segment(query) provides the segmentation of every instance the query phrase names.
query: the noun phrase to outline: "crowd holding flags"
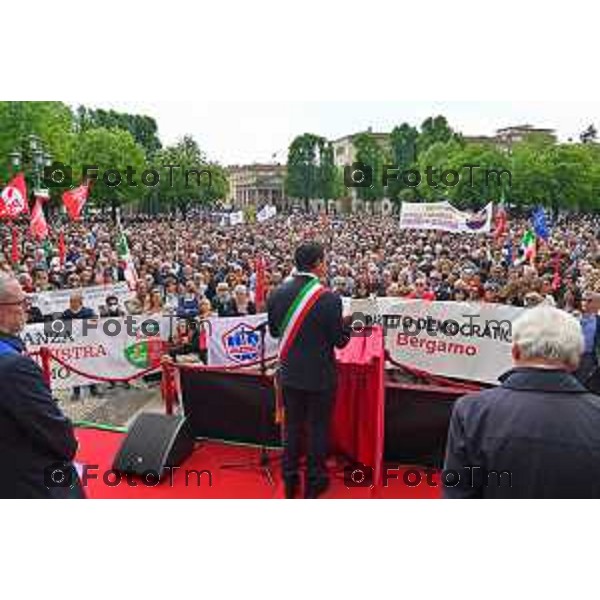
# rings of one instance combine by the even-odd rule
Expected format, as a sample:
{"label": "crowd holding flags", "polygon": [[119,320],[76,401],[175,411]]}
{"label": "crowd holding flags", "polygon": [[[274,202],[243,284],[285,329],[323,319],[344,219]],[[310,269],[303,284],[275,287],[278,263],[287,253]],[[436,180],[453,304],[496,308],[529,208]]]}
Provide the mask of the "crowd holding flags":
{"label": "crowd holding flags", "polygon": [[24,173],[19,173],[14,177],[2,191],[0,197],[0,218],[7,219],[14,219],[18,217],[22,214],[29,214],[29,205],[28,201],[27,190]]}
{"label": "crowd holding flags", "polygon": [[[16,174],[0,193],[0,218],[11,222],[12,236],[11,260],[15,265],[20,259],[20,245],[19,234],[12,222],[23,215],[30,215],[29,231],[32,238],[39,241],[47,240],[49,233],[49,229],[44,212],[44,204],[51,198],[46,190],[34,190],[35,197],[33,207],[30,212],[28,191],[24,172]],[[91,187],[90,183],[84,182],[77,188],[65,192],[62,198],[67,214],[71,220],[80,220],[82,211],[88,199]],[[60,264],[65,265],[66,252],[63,229],[61,229],[59,241],[59,250]]]}
{"label": "crowd holding flags", "polygon": [[124,263],[124,276],[127,283],[132,290],[136,288],[138,279],[137,274],[130,251],[127,238],[121,226],[120,211],[117,211],[117,228],[118,234],[117,249],[118,259]]}
{"label": "crowd holding flags", "polygon": [[66,210],[71,220],[75,221],[80,220],[82,211],[87,201],[92,183],[84,183],[74,189],[66,191],[63,195],[63,202]]}
{"label": "crowd holding flags", "polygon": [[30,225],[30,231],[33,238],[39,241],[44,240],[48,237],[49,231],[48,226],[43,209],[43,205],[50,197],[44,193],[37,193],[36,195],[34,207],[32,211]]}

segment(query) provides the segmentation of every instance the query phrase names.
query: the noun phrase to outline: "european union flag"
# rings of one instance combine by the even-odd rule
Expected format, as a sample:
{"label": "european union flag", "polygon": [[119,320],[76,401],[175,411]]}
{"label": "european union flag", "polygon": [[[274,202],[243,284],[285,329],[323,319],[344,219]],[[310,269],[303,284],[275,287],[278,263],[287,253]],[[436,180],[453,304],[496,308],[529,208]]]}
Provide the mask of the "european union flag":
{"label": "european union flag", "polygon": [[533,224],[534,230],[537,236],[545,241],[547,241],[549,237],[550,233],[548,226],[545,212],[542,207],[537,207],[533,215]]}

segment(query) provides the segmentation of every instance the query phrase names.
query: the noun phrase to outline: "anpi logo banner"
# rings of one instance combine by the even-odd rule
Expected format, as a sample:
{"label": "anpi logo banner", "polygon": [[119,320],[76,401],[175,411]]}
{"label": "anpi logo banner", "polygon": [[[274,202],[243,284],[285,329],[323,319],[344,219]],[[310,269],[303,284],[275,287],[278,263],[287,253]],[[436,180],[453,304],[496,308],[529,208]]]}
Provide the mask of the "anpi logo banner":
{"label": "anpi logo banner", "polygon": [[[260,314],[243,317],[221,318],[211,319],[212,332],[209,343],[208,362],[210,366],[240,366],[259,361],[261,354],[261,333],[257,328],[266,322],[267,314]],[[265,359],[275,356],[278,351],[278,343],[266,330],[265,337]]]}

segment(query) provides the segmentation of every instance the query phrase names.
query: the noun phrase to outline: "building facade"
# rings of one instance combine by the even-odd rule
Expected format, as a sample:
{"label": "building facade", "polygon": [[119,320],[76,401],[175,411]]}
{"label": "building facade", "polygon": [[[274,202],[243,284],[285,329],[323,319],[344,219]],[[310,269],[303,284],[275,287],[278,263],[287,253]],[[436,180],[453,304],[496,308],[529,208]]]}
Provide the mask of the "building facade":
{"label": "building facade", "polygon": [[[384,151],[389,152],[391,149],[389,133],[374,132],[370,126],[366,131],[348,135],[333,141],[332,144],[334,151],[335,163],[337,167],[342,168],[352,165],[356,160],[356,152],[355,141],[358,136],[363,134],[367,134],[373,138],[381,147]],[[364,202],[357,197],[356,189],[348,189],[346,197],[341,199],[337,202],[331,201],[329,209],[333,208],[339,212],[361,212],[367,209]],[[392,205],[389,200],[385,199],[377,205],[377,210],[386,214],[392,210]]]}
{"label": "building facade", "polygon": [[229,203],[236,208],[243,208],[249,206],[258,206],[269,204],[281,207],[285,198],[284,188],[287,169],[286,165],[276,164],[254,164],[250,165],[235,165],[227,168],[230,186]]}
{"label": "building facade", "polygon": [[557,139],[555,130],[546,128],[537,128],[531,125],[525,125],[511,126],[504,128],[498,129],[495,136],[464,136],[465,142],[475,144],[490,144],[505,149],[509,149],[515,144],[521,142],[529,135],[542,135],[547,137],[552,143],[556,143]]}

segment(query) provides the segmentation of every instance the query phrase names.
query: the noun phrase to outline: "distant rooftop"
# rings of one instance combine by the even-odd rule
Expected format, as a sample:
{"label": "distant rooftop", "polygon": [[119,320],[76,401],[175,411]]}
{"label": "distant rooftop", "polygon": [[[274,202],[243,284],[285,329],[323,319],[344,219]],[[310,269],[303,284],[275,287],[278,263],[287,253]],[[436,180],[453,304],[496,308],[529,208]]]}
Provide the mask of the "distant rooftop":
{"label": "distant rooftop", "polygon": [[363,131],[348,135],[342,137],[333,141],[333,143],[336,143],[351,139],[352,140],[358,136],[363,134],[367,134],[377,138],[389,138],[390,133],[380,132],[374,132],[370,126],[366,131]]}
{"label": "distant rooftop", "polygon": [[269,171],[279,168],[286,167],[286,164],[276,163],[254,163],[246,165],[231,165],[226,168],[231,171],[249,170],[262,171],[260,170]]}
{"label": "distant rooftop", "polygon": [[512,131],[531,132],[531,131],[535,132],[554,133],[556,130],[549,128],[541,128],[535,127],[529,124],[525,124],[523,125],[511,126],[503,128],[497,130],[498,135],[499,134]]}

